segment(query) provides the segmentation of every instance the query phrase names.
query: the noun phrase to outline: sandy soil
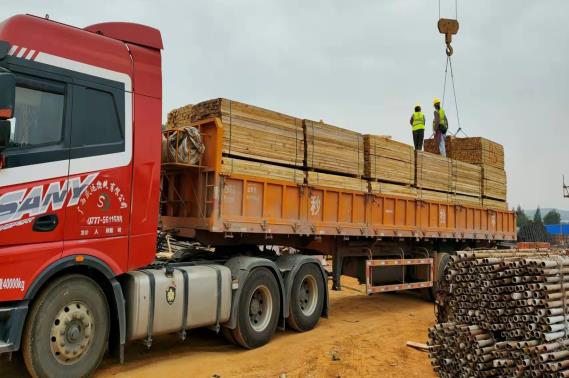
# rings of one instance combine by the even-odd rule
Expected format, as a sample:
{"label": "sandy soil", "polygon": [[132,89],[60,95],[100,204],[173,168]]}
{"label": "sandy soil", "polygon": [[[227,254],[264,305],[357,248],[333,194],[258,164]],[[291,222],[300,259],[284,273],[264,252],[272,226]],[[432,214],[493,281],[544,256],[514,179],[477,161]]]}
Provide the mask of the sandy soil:
{"label": "sandy soil", "polygon": [[[121,377],[154,378],[197,377],[396,377],[435,377],[425,353],[406,347],[405,343],[409,340],[425,342],[427,329],[434,321],[432,304],[413,294],[385,294],[368,297],[362,294],[364,289],[351,279],[346,279],[343,292],[331,292],[330,318],[321,320],[318,326],[308,333],[278,332],[270,344],[258,349],[247,351],[227,343],[223,338],[208,330],[191,331],[189,341],[182,342],[173,336],[162,337],[155,340],[152,350],[148,352],[138,342],[128,346],[125,365],[120,365],[113,359],[107,358],[96,374],[97,378]],[[15,377],[26,376],[21,363],[0,361],[0,377]]]}

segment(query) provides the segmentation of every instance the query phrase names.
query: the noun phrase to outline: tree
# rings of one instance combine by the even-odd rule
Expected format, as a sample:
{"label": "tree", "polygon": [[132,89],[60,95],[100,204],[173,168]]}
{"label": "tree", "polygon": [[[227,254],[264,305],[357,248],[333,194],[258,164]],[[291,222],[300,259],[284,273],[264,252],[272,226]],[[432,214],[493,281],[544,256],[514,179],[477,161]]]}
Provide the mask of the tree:
{"label": "tree", "polygon": [[561,222],[561,216],[559,212],[555,209],[552,209],[547,213],[543,219],[544,224],[560,224]]}
{"label": "tree", "polygon": [[541,210],[539,206],[538,206],[533,218],[533,222],[536,223],[543,223],[541,212]]}
{"label": "tree", "polygon": [[525,226],[529,223],[529,220],[525,212],[519,204],[518,207],[516,209],[517,223],[517,227],[521,228]]}

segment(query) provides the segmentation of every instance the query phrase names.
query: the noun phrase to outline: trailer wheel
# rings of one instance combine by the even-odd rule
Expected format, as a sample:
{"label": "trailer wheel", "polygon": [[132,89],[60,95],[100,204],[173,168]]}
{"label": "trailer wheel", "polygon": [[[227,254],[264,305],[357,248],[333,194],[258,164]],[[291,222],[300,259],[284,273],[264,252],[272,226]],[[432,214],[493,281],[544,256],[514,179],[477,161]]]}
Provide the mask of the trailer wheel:
{"label": "trailer wheel", "polygon": [[107,347],[109,332],[109,308],[104,294],[100,287],[90,278],[77,274],[60,277],[44,289],[34,303],[29,314],[24,331],[22,352],[25,364],[30,374],[34,377],[83,377],[90,376],[101,362]]}
{"label": "trailer wheel", "polygon": [[300,268],[293,281],[289,312],[289,316],[287,320],[287,325],[297,331],[302,332],[310,330],[317,324],[321,316],[324,303],[325,290],[321,272],[315,264],[306,264]]}
{"label": "trailer wheel", "polygon": [[281,305],[280,291],[276,280],[273,274],[267,268],[257,268],[250,273],[245,282],[239,300],[238,309],[237,326],[232,332],[236,342],[244,348],[251,349],[264,345],[271,339],[276,329],[279,317]]}

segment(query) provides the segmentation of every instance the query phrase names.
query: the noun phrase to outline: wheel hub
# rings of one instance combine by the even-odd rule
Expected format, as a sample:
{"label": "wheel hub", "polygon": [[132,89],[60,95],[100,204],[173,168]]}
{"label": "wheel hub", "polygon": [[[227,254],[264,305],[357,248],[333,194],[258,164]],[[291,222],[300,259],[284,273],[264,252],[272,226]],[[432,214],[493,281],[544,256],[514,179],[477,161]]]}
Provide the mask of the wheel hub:
{"label": "wheel hub", "polygon": [[249,305],[249,321],[251,326],[255,331],[260,332],[266,328],[270,320],[272,313],[272,297],[268,288],[263,285],[261,285],[255,289],[251,297]]}
{"label": "wheel hub", "polygon": [[58,362],[65,365],[69,365],[74,363],[83,357],[91,345],[94,323],[94,319],[92,313],[85,303],[78,301],[73,301],[61,309],[57,314],[52,324],[50,336],[51,349],[53,355]]}
{"label": "wheel hub", "polygon": [[298,301],[300,309],[304,315],[308,316],[312,315],[316,308],[317,303],[318,299],[318,289],[316,281],[312,276],[308,275],[303,278],[299,287],[298,297]]}

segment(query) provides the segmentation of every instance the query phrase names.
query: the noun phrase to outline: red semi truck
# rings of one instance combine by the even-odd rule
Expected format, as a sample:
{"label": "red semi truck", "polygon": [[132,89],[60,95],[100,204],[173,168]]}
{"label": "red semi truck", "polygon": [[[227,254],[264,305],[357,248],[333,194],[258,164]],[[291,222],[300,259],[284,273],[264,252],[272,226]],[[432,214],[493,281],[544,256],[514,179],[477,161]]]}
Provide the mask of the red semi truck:
{"label": "red semi truck", "polygon": [[[128,23],[104,23],[80,29],[38,17],[20,14],[0,23],[0,354],[21,351],[29,372],[33,377],[86,376],[94,371],[109,348],[123,360],[125,342],[142,339],[149,348],[155,335],[178,332],[183,339],[188,328],[211,327],[245,348],[255,348],[269,341],[276,329],[311,330],[328,311],[327,274],[316,255],[332,254],[334,286],[339,289],[339,274],[349,274],[368,284],[368,292],[432,287],[450,252],[469,246],[486,246],[515,239],[515,215],[510,212],[450,205],[297,184],[220,174],[220,121],[214,118],[197,124],[205,138],[206,155],[198,167],[185,167],[166,163],[161,172],[161,122],[162,118],[161,33],[151,27]],[[167,262],[156,262],[157,231],[160,214],[165,228],[182,238],[190,238],[215,248],[215,252],[191,252]],[[275,253],[265,245],[289,246],[301,253],[287,254]],[[163,206],[159,206],[161,186],[164,193]],[[385,274],[372,274],[380,266]]]}

